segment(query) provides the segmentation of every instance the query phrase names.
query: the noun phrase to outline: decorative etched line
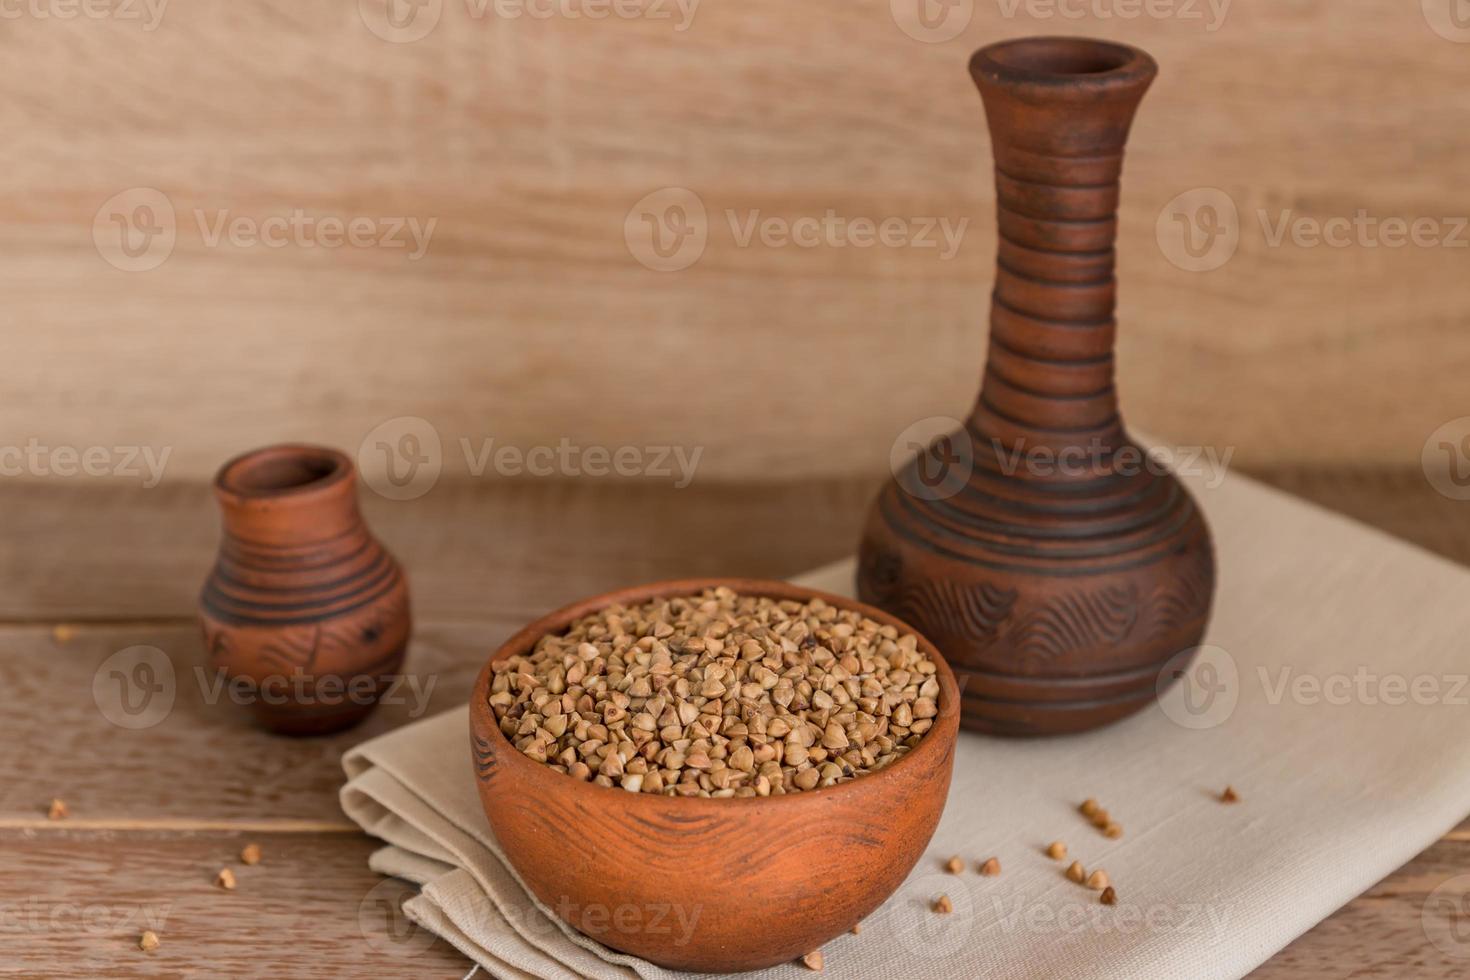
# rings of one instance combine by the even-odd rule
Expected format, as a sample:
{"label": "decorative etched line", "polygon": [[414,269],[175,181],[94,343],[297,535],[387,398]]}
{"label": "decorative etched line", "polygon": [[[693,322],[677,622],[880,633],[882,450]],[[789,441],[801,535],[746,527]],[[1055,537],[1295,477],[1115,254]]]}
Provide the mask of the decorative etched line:
{"label": "decorative etched line", "polygon": [[1119,642],[1130,632],[1140,616],[1140,603],[1136,586],[1107,586],[1093,592],[1064,595],[1034,610],[1025,617],[1010,637],[1013,646],[1023,660],[1038,664],[1045,664],[1072,654]]}
{"label": "decorative etched line", "polygon": [[478,780],[485,782],[489,782],[496,772],[497,762],[495,753],[488,740],[480,736],[475,736],[473,752]]}
{"label": "decorative etched line", "polygon": [[993,640],[1001,625],[1011,613],[1018,594],[1015,589],[1003,589],[988,583],[967,585],[941,580],[927,580],[902,586],[884,605],[890,612],[913,625],[922,632],[943,636],[963,638],[977,648]]}
{"label": "decorative etched line", "polygon": [[1198,618],[1209,607],[1212,590],[1213,572],[1213,559],[1207,547],[1196,550],[1193,561],[1176,577],[1162,584],[1149,601],[1147,636],[1148,640],[1157,640],[1176,633],[1191,620]]}

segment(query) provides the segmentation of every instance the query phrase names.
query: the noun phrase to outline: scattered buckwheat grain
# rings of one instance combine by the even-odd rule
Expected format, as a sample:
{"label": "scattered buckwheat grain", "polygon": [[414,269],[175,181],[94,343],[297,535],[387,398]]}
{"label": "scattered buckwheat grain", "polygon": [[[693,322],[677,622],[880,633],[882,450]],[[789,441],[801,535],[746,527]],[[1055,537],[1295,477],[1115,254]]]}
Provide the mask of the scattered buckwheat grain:
{"label": "scattered buckwheat grain", "polygon": [[1107,888],[1110,882],[1107,874],[1103,869],[1099,869],[1092,872],[1088,877],[1085,884],[1091,889],[1100,891]]}
{"label": "scattered buckwheat grain", "polygon": [[1087,798],[1079,807],[1080,812],[1086,817],[1091,818],[1099,809],[1099,805],[1096,800],[1092,798]]}
{"label": "scattered buckwheat grain", "polygon": [[824,788],[882,769],[909,751],[935,723],[940,688],[935,665],[918,647],[917,637],[815,599],[805,602],[741,595],[721,586],[694,596],[652,600],[637,606],[612,606],[581,618],[560,635],[541,637],[531,653],[495,663],[489,700],[502,732],[526,757],[586,782],[667,796],[758,797]]}
{"label": "scattered buckwheat grain", "polygon": [[817,950],[804,955],[801,959],[802,964],[809,969],[816,972],[822,972],[824,965],[824,958],[821,951]]}
{"label": "scattered buckwheat grain", "polygon": [[1079,861],[1073,861],[1066,871],[1066,877],[1070,880],[1077,883],[1083,883],[1086,879],[1086,874],[1085,870]]}
{"label": "scattered buckwheat grain", "polygon": [[47,816],[49,820],[55,821],[67,818],[70,814],[67,804],[59,798],[53,798],[50,803]]}
{"label": "scattered buckwheat grain", "polygon": [[945,870],[951,874],[959,874],[963,872],[966,863],[958,856],[953,856],[945,863]]}
{"label": "scattered buckwheat grain", "polygon": [[860,934],[861,930],[861,922],[853,926],[850,931],[852,935],[856,935]]}
{"label": "scattered buckwheat grain", "polygon": [[245,845],[240,854],[240,860],[247,865],[256,865],[261,861],[262,853],[260,846],[255,843],[249,843]]}
{"label": "scattered buckwheat grain", "polygon": [[1239,797],[1233,787],[1227,786],[1222,793],[1220,797],[1221,802],[1228,804],[1239,802]]}
{"label": "scattered buckwheat grain", "polygon": [[953,906],[949,896],[941,894],[931,905],[932,911],[941,914],[949,914],[953,912]]}
{"label": "scattered buckwheat grain", "polygon": [[226,890],[235,890],[237,882],[234,873],[228,868],[222,868],[218,873],[215,879],[215,885]]}
{"label": "scattered buckwheat grain", "polygon": [[150,952],[156,949],[160,946],[160,940],[156,933],[151,930],[146,930],[141,935],[138,942],[139,948],[143,951]]}
{"label": "scattered buckwheat grain", "polygon": [[1068,852],[1066,844],[1061,841],[1054,841],[1048,847],[1046,851],[1048,857],[1056,860],[1060,860],[1066,857]]}
{"label": "scattered buckwheat grain", "polygon": [[71,626],[67,624],[58,624],[53,627],[51,632],[53,641],[59,645],[64,645],[70,642],[75,636],[75,629]]}
{"label": "scattered buckwheat grain", "polygon": [[1100,896],[1100,902],[1105,905],[1115,905],[1117,900],[1116,890],[1111,886],[1104,888]]}
{"label": "scattered buckwheat grain", "polygon": [[1103,829],[1104,835],[1110,839],[1117,839],[1123,837],[1123,830],[1120,825],[1115,822],[1108,822]]}
{"label": "scattered buckwheat grain", "polygon": [[981,874],[987,876],[998,876],[1001,872],[1001,865],[997,857],[991,857],[984,862],[979,869]]}

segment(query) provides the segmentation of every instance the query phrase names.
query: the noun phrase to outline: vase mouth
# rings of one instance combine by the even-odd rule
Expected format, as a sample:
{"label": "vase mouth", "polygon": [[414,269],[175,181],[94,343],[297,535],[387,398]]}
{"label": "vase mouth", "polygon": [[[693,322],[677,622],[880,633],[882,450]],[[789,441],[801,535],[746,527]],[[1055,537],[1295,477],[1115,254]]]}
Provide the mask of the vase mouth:
{"label": "vase mouth", "polygon": [[1000,82],[1098,86],[1123,85],[1151,79],[1157,72],[1157,63],[1147,53],[1128,45],[1090,38],[1058,37],[1027,37],[998,42],[977,50],[972,57],[969,68],[977,80],[982,77]]}
{"label": "vase mouth", "polygon": [[216,475],[215,485],[220,494],[241,501],[308,496],[316,496],[351,481],[353,470],[351,460],[342,452],[324,447],[295,444],[282,444],[250,451],[227,462]]}

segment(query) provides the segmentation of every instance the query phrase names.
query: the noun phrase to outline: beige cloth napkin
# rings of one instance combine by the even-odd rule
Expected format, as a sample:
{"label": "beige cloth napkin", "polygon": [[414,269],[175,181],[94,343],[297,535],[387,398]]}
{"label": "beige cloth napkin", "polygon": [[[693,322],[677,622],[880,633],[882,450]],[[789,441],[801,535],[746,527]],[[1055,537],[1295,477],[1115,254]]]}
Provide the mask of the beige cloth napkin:
{"label": "beige cloth napkin", "polygon": [[[1217,605],[1207,647],[1185,680],[1140,715],[1100,732],[1061,739],[1011,742],[962,733],[946,812],[926,856],[903,885],[861,930],[826,945],[826,976],[838,978],[1217,978],[1242,976],[1307,929],[1418,853],[1470,813],[1470,711],[1465,710],[1470,573],[1401,542],[1233,475],[1212,489],[1191,480],[1215,531],[1220,566]],[[675,976],[574,934],[535,905],[505,866],[479,806],[468,754],[466,710],[460,709],[374,739],[348,753],[342,803],[349,816],[389,845],[372,856],[372,867],[423,886],[405,907],[412,919],[451,942],[497,977],[617,980]],[[1103,867],[1116,885],[1120,903],[1106,908],[1041,852],[1052,839],[1063,839],[1087,868]],[[1099,799],[1127,831],[1122,840],[1107,840],[1076,813],[1076,804],[1088,795]],[[1002,876],[945,875],[939,865],[952,854],[1002,860]],[[851,590],[852,564],[847,562],[809,574],[801,581],[840,593]],[[794,964],[759,973],[769,980],[812,976]],[[934,915],[928,905],[941,892],[952,898],[954,914]],[[1229,783],[1242,801],[1224,806],[1216,796]]]}

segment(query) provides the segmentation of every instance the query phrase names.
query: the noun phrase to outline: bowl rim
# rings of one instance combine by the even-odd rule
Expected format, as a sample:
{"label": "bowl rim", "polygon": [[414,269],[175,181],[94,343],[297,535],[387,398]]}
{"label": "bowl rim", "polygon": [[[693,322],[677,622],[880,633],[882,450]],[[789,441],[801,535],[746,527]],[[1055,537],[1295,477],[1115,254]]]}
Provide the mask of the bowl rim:
{"label": "bowl rim", "polygon": [[[505,764],[531,777],[563,779],[570,792],[595,792],[603,803],[619,798],[626,805],[673,808],[686,815],[692,808],[711,807],[726,811],[732,807],[764,812],[767,808],[821,805],[874,789],[877,782],[917,768],[942,764],[944,755],[953,753],[960,714],[960,690],[952,670],[934,643],[902,619],[859,600],[781,580],[739,577],[695,577],[666,580],[608,591],[565,605],[530,622],[500,645],[481,668],[471,693],[470,724],[472,739],[493,735],[505,752],[497,752],[497,765]],[[606,787],[574,778],[524,756],[500,730],[488,701],[491,667],[497,661],[528,652],[542,636],[563,630],[577,619],[613,604],[634,604],[657,598],[685,596],[723,586],[743,595],[802,600],[820,599],[831,605],[856,611],[875,621],[916,635],[920,647],[935,664],[941,691],[935,723],[913,748],[888,766],[870,773],[823,788],[763,797],[683,797],[654,793],[633,793],[618,787]]]}

